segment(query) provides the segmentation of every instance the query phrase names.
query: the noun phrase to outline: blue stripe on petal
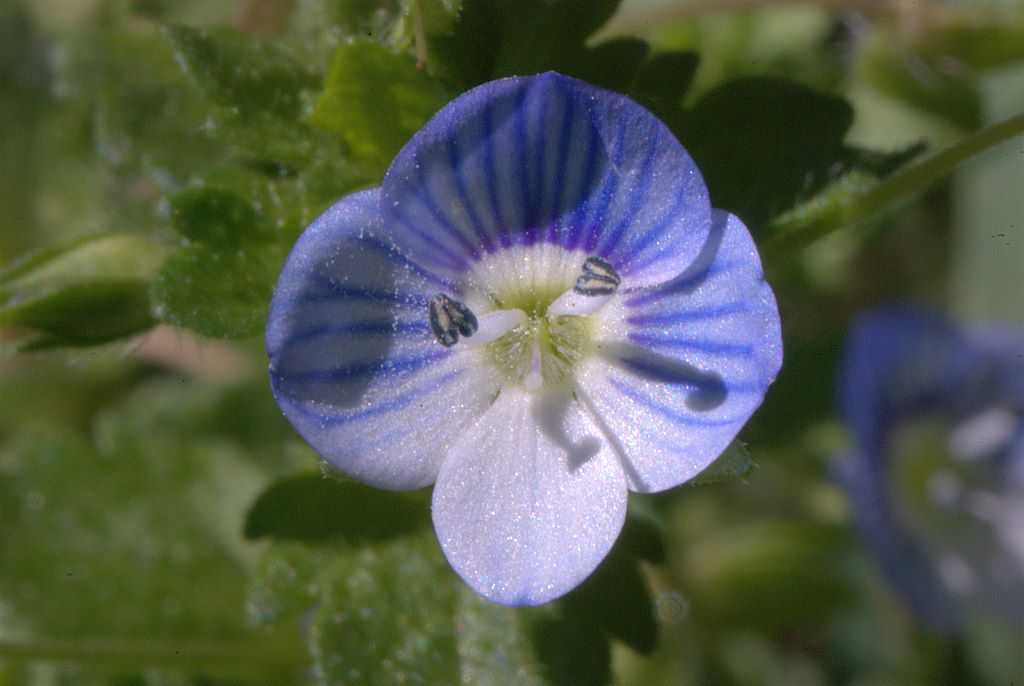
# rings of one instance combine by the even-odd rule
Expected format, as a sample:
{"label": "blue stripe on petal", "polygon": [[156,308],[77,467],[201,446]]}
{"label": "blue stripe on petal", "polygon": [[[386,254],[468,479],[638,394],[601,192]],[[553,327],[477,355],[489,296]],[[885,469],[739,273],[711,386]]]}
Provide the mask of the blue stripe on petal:
{"label": "blue stripe on petal", "polygon": [[637,334],[630,334],[629,339],[633,342],[646,347],[658,349],[691,350],[710,355],[734,357],[746,357],[752,355],[755,349],[753,344],[711,340],[707,340],[700,338],[691,339]]}
{"label": "blue stripe on petal", "polygon": [[741,300],[722,305],[698,308],[676,312],[648,312],[644,314],[630,314],[626,319],[627,323],[634,326],[645,327],[651,326],[662,327],[708,319],[715,319],[729,315],[742,314],[749,310],[749,306]]}
{"label": "blue stripe on petal", "polygon": [[[441,347],[430,333],[427,302],[445,280],[414,264],[383,242],[378,190],[348,196],[315,220],[300,237],[285,264],[271,304],[267,330],[267,346],[273,391],[284,413],[305,439],[327,460],[349,475],[379,486],[391,488],[417,488],[430,483],[457,429],[486,410],[495,384],[465,363],[475,358]],[[383,446],[381,436],[392,435],[394,444]]]}
{"label": "blue stripe on petal", "polygon": [[579,377],[582,390],[623,446],[633,468],[631,488],[644,491],[661,491],[695,476],[721,453],[760,403],[781,364],[781,334],[775,300],[764,280],[750,234],[737,218],[716,211],[710,233],[693,266],[673,281],[626,297],[614,323],[608,325],[608,331],[623,330],[623,338],[598,342],[599,361]]}
{"label": "blue stripe on petal", "polygon": [[[691,261],[707,230],[709,213],[706,190],[688,155],[660,122],[629,98],[553,73],[496,81],[471,90],[442,109],[400,152],[384,180],[382,210],[396,245],[403,254],[430,270],[457,279],[473,261],[497,248],[545,240],[573,249],[595,250],[629,273],[633,288],[662,281]],[[650,251],[649,245],[674,244],[673,251]],[[642,257],[650,261],[641,267],[630,262]],[[674,205],[679,210],[666,217],[666,208]]]}

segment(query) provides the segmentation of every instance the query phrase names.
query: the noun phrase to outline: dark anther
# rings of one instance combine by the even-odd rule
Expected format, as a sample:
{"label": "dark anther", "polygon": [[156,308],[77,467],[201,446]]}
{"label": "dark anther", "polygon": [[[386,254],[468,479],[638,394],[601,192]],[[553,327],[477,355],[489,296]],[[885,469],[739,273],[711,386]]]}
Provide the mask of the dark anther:
{"label": "dark anther", "polygon": [[437,294],[429,301],[429,315],[431,328],[438,341],[447,348],[455,345],[459,339],[460,334],[465,337],[471,336],[478,329],[478,322],[476,316],[464,305],[443,294]]}
{"label": "dark anther", "polygon": [[609,295],[615,292],[621,281],[620,277],[612,265],[602,258],[593,256],[587,258],[583,265],[582,273],[577,279],[574,289],[577,293],[590,296],[597,295]]}

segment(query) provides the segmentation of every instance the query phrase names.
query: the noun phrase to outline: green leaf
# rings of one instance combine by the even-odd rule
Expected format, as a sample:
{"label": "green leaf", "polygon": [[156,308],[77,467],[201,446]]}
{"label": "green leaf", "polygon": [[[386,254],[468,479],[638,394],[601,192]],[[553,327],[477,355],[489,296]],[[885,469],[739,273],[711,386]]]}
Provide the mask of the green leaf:
{"label": "green leaf", "polygon": [[543,615],[532,626],[530,632],[539,661],[545,666],[545,678],[553,686],[573,686],[577,684],[587,684],[595,686],[605,686],[611,682],[611,655],[608,640],[593,622],[575,621],[571,617]]}
{"label": "green leaf", "polygon": [[757,233],[774,216],[789,209],[800,199],[809,196],[828,182],[834,166],[844,158],[843,140],[852,120],[852,110],[844,100],[780,79],[759,77],[734,80],[708,93],[693,108],[671,124],[693,157],[707,182],[713,205],[736,213]]}
{"label": "green leaf", "polygon": [[306,473],[281,478],[269,486],[252,505],[246,518],[245,536],[250,539],[268,537],[278,540],[294,540],[315,541],[335,538],[352,542],[377,541],[410,534],[430,524],[429,501],[407,494],[380,490],[352,481],[339,481],[318,473]]}
{"label": "green leaf", "polygon": [[427,35],[434,36],[450,34],[458,18],[463,4],[462,0],[407,0],[414,8],[418,6],[421,13],[425,31]]}
{"label": "green leaf", "polygon": [[[876,32],[872,39],[866,44],[860,57],[861,78],[883,93],[948,122],[962,130],[974,130],[981,122],[981,100],[976,85],[967,73],[951,74],[938,63],[928,63],[919,54],[911,57],[895,36],[886,32]],[[936,59],[946,58],[945,53]]]}
{"label": "green leaf", "polygon": [[578,587],[566,595],[562,603],[566,617],[573,622],[589,623],[598,628],[607,636],[623,642],[639,653],[646,654],[652,652],[657,642],[658,628],[655,619],[652,601],[629,545],[621,537],[611,552],[594,573]]}
{"label": "green leaf", "polygon": [[379,176],[385,171],[399,150],[448,99],[445,92],[433,78],[417,69],[411,57],[395,53],[376,43],[360,42],[338,46],[324,85],[324,90],[317,99],[309,121],[312,125],[341,135],[350,147],[351,159],[365,165],[371,176]]}
{"label": "green leaf", "polygon": [[732,442],[720,456],[699,474],[687,483],[693,485],[703,485],[734,481],[744,478],[751,472],[755,465],[745,444],[737,439]]}
{"label": "green leaf", "polygon": [[[549,673],[534,649],[524,613],[518,609],[491,603],[463,586],[459,589],[457,607],[454,619],[457,635],[462,683],[478,686],[504,686],[511,683],[520,686],[541,686],[550,681],[544,677]],[[578,683],[593,683],[581,679]]]}
{"label": "green leaf", "polygon": [[162,267],[152,289],[152,296],[158,317],[165,322],[184,327],[212,337],[237,338],[258,334],[265,325],[267,311],[275,283],[285,256],[285,246],[278,244],[268,245],[266,250],[251,250],[240,248],[233,251],[224,251],[197,244],[182,248],[171,256]]}
{"label": "green leaf", "polygon": [[[876,180],[864,174],[848,175],[805,206],[777,218],[772,227],[774,231],[770,240],[765,246],[765,259],[767,263],[795,254],[797,250],[840,226],[851,225],[866,220],[912,196],[944,176],[968,159],[1004,141],[1024,133],[1024,113],[977,131],[944,150],[915,163],[906,165],[884,179]],[[906,152],[917,152],[913,147]]]}
{"label": "green leaf", "polygon": [[589,3],[576,0],[464,0],[461,13],[450,35],[431,36],[430,45],[432,51],[430,63],[434,70],[462,91],[494,78],[553,70],[581,77],[581,65],[586,65],[589,58],[602,63],[609,72],[596,68],[594,62],[582,68],[589,79],[601,86],[625,81],[621,72],[622,65],[588,56],[585,40],[609,19],[619,4],[619,0],[598,0]]}
{"label": "green leaf", "polygon": [[650,651],[657,636],[651,601],[636,564],[632,545],[623,538],[592,578],[564,598],[539,608],[511,608],[494,604],[478,596],[459,580],[443,557],[432,531],[356,546],[346,545],[313,547],[274,543],[261,563],[248,599],[249,617],[263,623],[302,618],[320,683],[430,683],[604,685],[611,679],[609,638],[622,639],[637,650]]}
{"label": "green leaf", "polygon": [[214,245],[230,247],[253,241],[266,240],[270,233],[265,226],[261,226],[260,219],[252,205],[234,192],[222,189],[206,187],[194,187],[179,192],[170,199],[173,226],[186,238]]}
{"label": "green leaf", "polygon": [[167,26],[163,33],[174,49],[176,58],[183,71],[191,77],[210,101],[235,110],[244,115],[267,112],[286,120],[297,119],[301,104],[300,94],[303,89],[315,87],[317,80],[316,74],[302,66],[278,48],[249,34],[222,28],[208,30],[179,26]]}
{"label": "green leaf", "polygon": [[152,384],[131,395],[121,407],[103,412],[96,421],[93,440],[56,427],[23,433],[0,454],[0,469],[4,482],[0,510],[18,513],[0,526],[0,600],[25,624],[48,637],[225,638],[249,634],[240,619],[243,597],[238,581],[246,565],[244,553],[227,533],[240,524],[244,499],[266,478],[247,467],[246,458],[225,443],[196,435],[196,428],[216,397],[210,388],[173,381]]}
{"label": "green leaf", "polygon": [[844,532],[835,526],[806,521],[768,520],[762,519],[722,529],[716,529],[701,540],[691,543],[676,567],[694,606],[694,616],[701,616],[707,626],[751,627],[774,632],[819,623],[832,613],[842,610],[851,599],[851,588],[842,564],[849,554]]}
{"label": "green leaf", "polygon": [[648,46],[646,42],[635,38],[623,38],[605,42],[582,52],[571,71],[573,76],[615,91],[625,92],[629,90],[647,56]]}
{"label": "green leaf", "polygon": [[137,236],[114,234],[90,234],[32,253],[0,273],[0,324],[28,327],[42,333],[47,341],[55,345],[91,345],[131,335],[147,329],[154,324],[148,293],[149,285],[164,258],[165,250]]}
{"label": "green leaf", "polygon": [[627,93],[660,117],[664,118],[676,113],[682,102],[683,98],[693,81],[699,61],[698,54],[691,52],[669,52],[653,56],[647,60],[637,72]]}
{"label": "green leaf", "polygon": [[457,633],[452,617],[457,597],[457,580],[449,569],[432,533],[416,538],[403,538],[388,544],[365,548],[336,558],[329,571],[330,595],[322,598],[310,620],[309,640],[316,671],[324,683],[369,684],[458,683],[460,679]]}

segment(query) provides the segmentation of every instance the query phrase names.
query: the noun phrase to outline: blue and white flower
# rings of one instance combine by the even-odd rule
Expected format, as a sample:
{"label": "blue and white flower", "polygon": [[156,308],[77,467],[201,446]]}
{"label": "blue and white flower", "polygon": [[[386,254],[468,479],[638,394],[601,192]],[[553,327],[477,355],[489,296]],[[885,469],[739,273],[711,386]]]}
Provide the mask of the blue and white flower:
{"label": "blue and white flower", "polygon": [[307,227],[287,261],[273,298],[267,333],[273,391],[286,416],[325,460],[355,479],[386,489],[415,489],[434,483],[433,519],[442,548],[456,571],[483,596],[504,604],[540,604],[580,584],[608,552],[624,523],[628,490],[651,493],[675,486],[698,474],[722,452],[760,403],[782,360],[777,308],[749,233],[736,217],[710,208],[705,184],[690,157],[659,119],[625,97],[555,73],[485,83],[448,104],[400,151],[380,187],[345,197]]}
{"label": "blue and white flower", "polygon": [[839,404],[855,443],[853,453],[841,464],[841,475],[850,493],[860,530],[888,576],[921,619],[939,629],[956,630],[970,613],[983,610],[1024,625],[1024,447],[1024,331],[997,329],[961,332],[941,314],[906,305],[896,305],[870,312],[852,326],[839,378]]}

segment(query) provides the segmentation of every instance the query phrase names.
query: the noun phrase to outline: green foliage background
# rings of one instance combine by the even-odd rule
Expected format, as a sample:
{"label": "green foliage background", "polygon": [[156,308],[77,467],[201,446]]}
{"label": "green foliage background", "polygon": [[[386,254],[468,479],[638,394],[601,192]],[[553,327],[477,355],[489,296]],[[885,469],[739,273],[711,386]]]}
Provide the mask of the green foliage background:
{"label": "green foliage background", "polygon": [[[737,3],[732,11],[713,2],[641,0],[179,0],[0,0],[0,549],[0,685],[27,684],[787,684],[1007,684],[1024,678],[1024,636],[986,616],[975,617],[960,637],[939,636],[918,625],[887,587],[852,531],[848,504],[828,469],[847,441],[831,410],[832,378],[844,328],[854,311],[890,296],[912,297],[955,308],[964,317],[1024,320],[1020,259],[1024,213],[1019,193],[994,191],[1004,179],[1024,178],[1020,136],[951,178],[948,174],[968,158],[1023,131],[1023,103],[1024,12],[1019,3]],[[752,228],[779,298],[787,350],[784,371],[742,438],[699,479],[667,493],[632,499],[626,531],[600,570],[567,597],[538,609],[497,607],[471,593],[445,564],[429,524],[429,493],[389,494],[341,479],[321,466],[280,415],[269,393],[261,337],[272,288],[288,250],[307,223],[346,192],[376,185],[399,147],[445,102],[484,80],[555,69],[631,95],[664,119],[698,161],[716,206],[738,213]]]}

